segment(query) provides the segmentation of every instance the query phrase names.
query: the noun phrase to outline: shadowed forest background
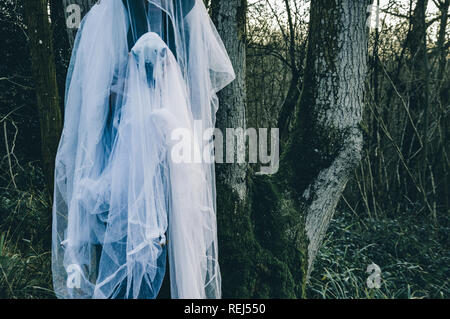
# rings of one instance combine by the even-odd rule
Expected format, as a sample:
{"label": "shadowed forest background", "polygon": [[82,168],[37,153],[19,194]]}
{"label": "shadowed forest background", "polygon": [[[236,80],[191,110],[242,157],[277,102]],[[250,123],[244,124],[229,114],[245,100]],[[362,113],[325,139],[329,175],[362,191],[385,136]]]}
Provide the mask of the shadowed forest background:
{"label": "shadowed forest background", "polygon": [[[362,120],[357,124],[363,138],[361,154],[344,186],[330,223],[306,282],[306,270],[294,271],[303,267],[305,250],[298,249],[291,256],[286,244],[291,239],[281,231],[295,215],[289,203],[286,210],[263,210],[266,201],[279,201],[279,191],[266,192],[261,185],[269,184],[281,189],[285,185],[277,182],[282,176],[276,175],[270,180],[252,180],[257,164],[245,168],[246,197],[252,198],[253,205],[242,204],[242,215],[237,220],[223,214],[220,203],[234,203],[219,193],[234,195],[222,183],[218,185],[218,207],[219,249],[222,272],[224,297],[339,298],[450,298],[449,136],[450,88],[449,63],[449,0],[374,0],[380,7],[378,24],[374,8],[367,50],[367,75],[365,79]],[[51,280],[51,193],[53,152],[61,130],[66,74],[71,52],[71,38],[66,29],[63,1],[35,0],[48,8],[35,16],[48,22],[49,29],[30,30],[34,24],[24,0],[1,0],[0,5],[0,172],[0,298],[54,298]],[[228,28],[221,16],[220,0],[205,1],[230,53],[244,51],[245,57],[231,56],[239,76],[219,97],[225,105],[232,98],[241,106],[242,116],[233,121],[254,128],[280,128],[282,149],[295,150],[287,153],[289,158],[316,150],[292,148],[295,132],[306,120],[298,119],[306,99],[311,71],[306,60],[315,55],[311,48],[308,54],[308,42],[321,42],[312,33],[314,23],[331,24],[318,8],[310,15],[311,0],[241,0],[237,10],[237,30],[246,50],[230,46],[223,28]],[[381,268],[381,289],[369,289],[367,267],[373,263]],[[36,78],[36,64],[31,59],[36,59],[52,77]],[[46,54],[37,47],[46,35],[51,43]],[[239,172],[228,173],[227,168],[218,167],[218,176],[239,176]],[[332,43],[321,43],[324,51],[338,48]],[[235,115],[218,117],[220,126]],[[54,96],[36,94],[54,90]],[[234,264],[240,274],[232,274]],[[48,105],[58,106],[49,111]],[[32,52],[43,54],[41,58]]]}

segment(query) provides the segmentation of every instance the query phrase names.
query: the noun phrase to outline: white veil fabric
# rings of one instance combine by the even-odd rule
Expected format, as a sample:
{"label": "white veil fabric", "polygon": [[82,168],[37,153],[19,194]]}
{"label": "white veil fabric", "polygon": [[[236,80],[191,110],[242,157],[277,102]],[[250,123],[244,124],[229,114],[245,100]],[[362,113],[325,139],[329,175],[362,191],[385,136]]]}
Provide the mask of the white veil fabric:
{"label": "white veil fabric", "polygon": [[[172,298],[221,298],[221,281],[218,260],[214,167],[211,134],[204,138],[203,133],[215,127],[215,114],[218,108],[217,92],[232,81],[235,76],[230,60],[201,0],[103,0],[93,6],[82,22],[76,38],[67,77],[64,128],[56,159],[53,218],[52,268],[55,293],[60,298],[146,298],[157,298],[165,273],[167,257],[169,261]],[[203,130],[197,133],[198,122]]]}

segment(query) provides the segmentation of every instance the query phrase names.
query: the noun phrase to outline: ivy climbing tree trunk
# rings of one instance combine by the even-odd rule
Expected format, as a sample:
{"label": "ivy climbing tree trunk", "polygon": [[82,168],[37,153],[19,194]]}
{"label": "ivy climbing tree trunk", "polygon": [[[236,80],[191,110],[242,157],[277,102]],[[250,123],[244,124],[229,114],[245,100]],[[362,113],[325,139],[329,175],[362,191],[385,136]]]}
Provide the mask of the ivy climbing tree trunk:
{"label": "ivy climbing tree trunk", "polygon": [[53,45],[53,35],[49,19],[48,4],[48,0],[34,0],[32,1],[24,1],[25,17],[28,32],[32,69],[37,99],[37,105],[40,123],[42,156],[43,168],[48,188],[51,194],[53,189],[54,161],[62,128],[62,120],[56,76],[55,63]]}

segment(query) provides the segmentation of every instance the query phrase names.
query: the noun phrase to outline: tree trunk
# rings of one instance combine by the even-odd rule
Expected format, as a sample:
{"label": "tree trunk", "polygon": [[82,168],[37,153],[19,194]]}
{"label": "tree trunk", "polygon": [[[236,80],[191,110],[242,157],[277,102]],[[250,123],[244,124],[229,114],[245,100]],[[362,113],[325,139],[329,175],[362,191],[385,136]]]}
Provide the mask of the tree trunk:
{"label": "tree trunk", "polygon": [[[449,169],[448,160],[446,155],[448,152],[448,134],[449,130],[448,128],[449,118],[447,110],[449,103],[450,81],[448,74],[446,74],[448,49],[445,43],[447,35],[446,31],[448,24],[448,15],[450,4],[450,0],[445,0],[440,3],[440,7],[441,19],[437,45],[439,52],[439,62],[437,82],[438,82],[437,89],[439,96],[438,100],[441,106],[439,111],[441,120],[440,120],[442,148],[440,159],[440,167],[437,167],[439,176],[444,176],[443,181],[442,185],[438,185],[438,194],[449,194],[449,181],[445,176],[448,176],[448,167]],[[444,208],[444,211],[449,211],[450,207],[450,201],[448,196],[443,196],[443,198],[438,200]]]}
{"label": "tree trunk", "polygon": [[[411,114],[412,120],[406,123],[402,148],[403,157],[405,158],[410,170],[418,172],[413,181],[406,168],[401,170],[401,175],[405,182],[405,186],[409,200],[413,202],[420,201],[429,202],[427,193],[430,189],[431,185],[429,178],[428,150],[429,146],[428,138],[429,116],[430,112],[429,105],[430,87],[429,66],[427,48],[427,33],[426,12],[428,4],[428,0],[417,0],[411,20],[411,30],[408,35],[406,42],[410,55],[409,63],[410,83],[408,94],[409,98],[409,113]],[[434,210],[428,205],[430,212],[434,214]],[[419,152],[421,156],[416,156]]]}
{"label": "tree trunk", "polygon": [[[295,107],[300,95],[301,66],[297,66],[297,59],[295,47],[296,43],[295,29],[290,5],[288,0],[284,0],[289,28],[289,37],[288,37],[290,61],[292,72],[292,77],[286,98],[281,107],[278,118],[278,127],[280,130],[280,136],[281,144],[283,145],[289,133],[289,129],[292,119],[293,114],[295,114]],[[306,51],[302,49],[300,58],[298,59],[300,65],[304,59],[303,52]]]}
{"label": "tree trunk", "polygon": [[280,136],[281,144],[283,145],[289,135],[289,129],[292,119],[293,114],[295,114],[295,104],[296,106],[300,95],[300,84],[301,82],[300,71],[296,69],[293,69],[292,76],[287,94],[285,99],[281,107],[277,123],[280,130]]}
{"label": "tree trunk", "polygon": [[295,129],[291,137],[285,153],[282,158],[280,176],[292,190],[290,197],[295,205],[299,207],[298,214],[299,225],[290,231],[298,234],[296,241],[297,249],[304,252],[307,257],[303,262],[306,276],[305,281],[311,272],[314,261],[342,193],[354,169],[359,164],[363,142],[360,124],[362,118],[364,99],[364,89],[367,67],[367,58],[368,32],[365,26],[367,6],[371,3],[367,0],[349,0],[337,1],[317,0],[311,2],[309,40],[303,90],[299,103]]}
{"label": "tree trunk", "polygon": [[448,50],[445,48],[446,34],[446,29],[448,26],[448,15],[450,4],[450,0],[445,0],[440,3],[440,7],[439,9],[441,14],[441,18],[439,31],[437,45],[439,52],[439,59],[438,80],[441,81],[444,79],[445,72],[447,61]]}
{"label": "tree trunk", "polygon": [[426,15],[426,11],[428,4],[428,0],[418,0],[415,7],[411,20],[412,29],[407,38],[407,46],[411,55],[410,60],[410,65],[412,77],[412,83],[409,94],[409,107],[411,112],[415,119],[419,119],[421,111],[424,111],[423,130],[423,140],[418,143],[415,135],[410,125],[407,126],[407,130],[405,134],[406,141],[404,144],[404,156],[408,158],[422,148],[422,156],[419,166],[426,163],[426,157],[427,145],[426,141],[427,131],[428,106],[429,86],[429,74],[426,32],[427,32]]}
{"label": "tree trunk", "polygon": [[47,0],[24,1],[25,13],[25,19],[28,31],[31,60],[37,98],[37,104],[39,115],[41,135],[41,143],[43,168],[48,188],[51,194],[53,189],[54,163],[62,127],[62,118],[59,103],[59,97],[56,76],[53,46],[53,35],[49,20]]}
{"label": "tree trunk", "polygon": [[[220,106],[217,116],[217,127],[225,134],[227,128],[245,128],[245,106],[246,100],[245,83],[246,61],[245,24],[246,24],[246,0],[236,0],[232,1],[213,1],[212,12],[214,21],[226,47],[236,73],[236,80],[224,89],[218,94]],[[230,186],[236,193],[241,201],[246,197],[246,165],[229,165],[225,164],[217,166],[217,175],[218,181]]]}
{"label": "tree trunk", "polygon": [[70,61],[71,51],[71,46],[68,38],[68,34],[66,26],[65,8],[62,0],[49,0],[51,16],[51,21],[53,32],[53,37],[55,60],[57,81],[60,99],[60,109],[64,111],[65,81],[66,83],[67,69]]}
{"label": "tree trunk", "polygon": [[[248,203],[240,195],[245,175],[238,166],[218,167],[218,193],[219,241],[225,297],[288,298],[305,297],[305,285],[316,255],[345,186],[355,168],[359,163],[362,146],[362,135],[359,125],[362,118],[365,76],[366,78],[368,33],[365,27],[367,6],[370,2],[366,0],[346,0],[340,1],[316,0],[311,2],[309,43],[303,90],[295,114],[295,124],[281,159],[280,171],[274,176],[248,176]],[[213,1],[213,11],[218,28],[237,71],[244,65],[244,56],[240,48],[242,30],[233,19],[239,21],[238,9],[241,1]],[[220,95],[222,108],[219,114],[219,128],[235,127],[243,123],[243,99],[239,98],[245,85],[239,74],[238,80]]]}
{"label": "tree trunk", "polygon": [[[249,296],[247,291],[248,281],[248,275],[251,269],[247,263],[239,263],[239,259],[244,259],[247,253],[238,248],[243,242],[244,246],[248,240],[247,236],[251,227],[246,199],[248,194],[247,185],[247,175],[248,165],[240,164],[234,163],[216,164],[217,206],[219,243],[220,249],[219,257],[222,270],[222,277],[227,279],[223,281],[223,297]],[[246,62],[246,0],[212,0],[211,5],[212,18],[228,52],[236,74],[236,79],[218,94],[220,106],[217,115],[217,122],[216,127],[222,131],[225,137],[228,128],[245,128],[245,111],[246,95],[245,84]],[[241,269],[237,272],[233,269],[236,265]],[[235,143],[239,147],[243,147],[239,143]]]}

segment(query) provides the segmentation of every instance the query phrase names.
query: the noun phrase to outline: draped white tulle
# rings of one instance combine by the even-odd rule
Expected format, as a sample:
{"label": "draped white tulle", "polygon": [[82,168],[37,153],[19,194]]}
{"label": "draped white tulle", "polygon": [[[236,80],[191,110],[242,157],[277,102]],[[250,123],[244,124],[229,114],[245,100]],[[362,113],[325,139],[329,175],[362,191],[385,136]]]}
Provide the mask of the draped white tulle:
{"label": "draped white tulle", "polygon": [[188,133],[192,142],[187,149],[201,154],[212,144],[194,131],[194,121],[201,121],[204,130],[214,128],[218,103],[215,93],[234,79],[232,66],[221,41],[210,20],[202,1],[195,1],[188,14],[180,14],[181,0],[148,2],[167,15],[173,25],[175,53],[162,39],[162,29],[155,9],[146,13],[149,31],[138,38],[130,51],[126,40],[130,29],[130,13],[121,0],[103,0],[92,8],[83,21],[77,35],[67,78],[64,128],[56,159],[54,204],[53,209],[53,279],[56,295],[61,298],[156,298],[165,275],[167,253],[170,267],[171,293],[173,298],[220,298],[221,289],[216,228],[214,166],[211,161],[176,161],[172,153],[177,141],[173,139],[175,131]]}

